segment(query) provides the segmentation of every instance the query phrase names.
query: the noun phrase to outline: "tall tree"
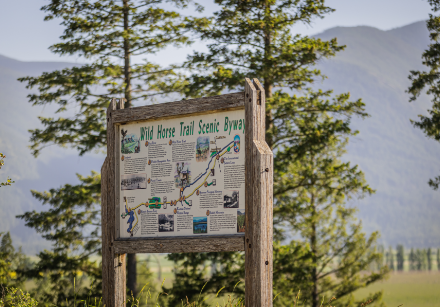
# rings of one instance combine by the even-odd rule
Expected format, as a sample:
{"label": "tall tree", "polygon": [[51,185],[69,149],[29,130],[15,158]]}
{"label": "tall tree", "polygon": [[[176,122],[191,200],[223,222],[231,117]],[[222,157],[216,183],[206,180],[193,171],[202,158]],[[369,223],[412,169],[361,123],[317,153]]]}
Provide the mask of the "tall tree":
{"label": "tall tree", "polygon": [[11,236],[9,232],[5,233],[0,233],[1,240],[0,243],[0,288],[9,287],[22,287],[26,279],[24,272],[31,268],[31,263],[29,259],[22,253],[20,248],[17,252],[13,245]]}
{"label": "tall tree", "polygon": [[[45,205],[50,205],[50,210],[40,212],[32,211],[18,216],[25,221],[26,226],[33,228],[52,244],[52,251],[44,250],[38,254],[39,260],[35,267],[28,271],[26,275],[38,281],[38,287],[33,291],[36,299],[40,302],[49,305],[58,305],[72,299],[76,296],[85,299],[90,295],[95,296],[100,296],[101,284],[101,270],[99,264],[89,258],[93,254],[100,254],[101,245],[100,236],[100,175],[93,171],[90,176],[84,177],[77,175],[81,184],[75,185],[66,184],[62,187],[44,192],[31,191],[34,197]],[[76,292],[75,294],[72,285],[75,279]],[[92,284],[91,288],[86,286],[90,280]]]}
{"label": "tall tree", "polygon": [[440,248],[437,248],[437,270],[440,271]]}
{"label": "tall tree", "polygon": [[[203,18],[191,18],[163,8],[160,0],[52,0],[41,9],[46,13],[45,20],[60,19],[65,29],[60,42],[50,47],[51,51],[59,55],[76,55],[84,57],[88,64],[45,73],[38,77],[26,77],[18,80],[27,83],[27,88],[37,88],[38,92],[28,96],[31,103],[38,105],[54,104],[58,106],[57,114],[75,108],[76,112],[72,117],[39,118],[44,128],[31,130],[31,147],[36,157],[46,145],[70,146],[77,149],[80,155],[93,150],[103,148],[106,144],[105,111],[112,97],[124,97],[126,101],[125,109],[133,106],[136,101],[150,101],[182,90],[185,82],[175,70],[176,66],[162,67],[149,61],[147,57],[169,46],[182,46],[192,43],[189,34],[192,29],[205,26],[207,20]],[[128,288],[136,293],[136,257],[132,254],[128,259]],[[180,9],[186,7],[192,0],[169,0],[168,2]],[[89,224],[93,221],[87,218],[89,214],[85,214],[81,223]],[[133,62],[133,57],[138,57],[139,61]],[[196,10],[201,10],[201,6],[196,5]],[[62,218],[69,221],[69,215]],[[74,244],[83,245],[83,241]],[[74,200],[76,195],[69,195]],[[31,216],[30,220],[29,225],[33,224]]]}
{"label": "tall tree", "polygon": [[405,260],[404,246],[400,244],[398,244],[396,249],[397,249],[396,257],[397,261],[397,270],[403,272],[404,270],[404,258]]}
{"label": "tall tree", "polygon": [[[310,187],[312,177],[301,177],[297,174],[303,170],[297,163],[306,157],[317,157],[324,153],[329,145],[354,134],[350,127],[350,120],[352,116],[367,117],[362,100],[350,101],[349,94],[332,95],[332,91],[312,90],[310,84],[325,77],[314,66],[320,59],[332,57],[345,47],[338,45],[336,38],[326,42],[316,38],[296,35],[291,32],[292,26],[298,23],[309,23],[315,18],[321,18],[333,11],[320,0],[215,0],[222,7],[214,15],[214,21],[208,28],[200,31],[201,38],[208,42],[207,53],[196,52],[190,56],[186,65],[192,71],[186,91],[187,95],[192,97],[218,94],[226,90],[242,89],[244,77],[257,78],[264,84],[266,103],[266,141],[274,153],[274,175],[275,223],[282,223],[288,214],[297,215],[298,206],[297,193]],[[239,277],[240,257],[236,254],[224,254],[224,271],[213,274],[205,290],[211,285],[231,287],[237,282],[230,279]],[[354,236],[359,240],[359,252],[364,251],[362,244],[374,244],[375,235],[364,243],[361,233],[357,232]],[[297,250],[298,246],[293,243],[291,249],[280,246],[278,251]],[[279,239],[283,238],[282,228],[277,226],[275,235]],[[305,256],[298,261],[309,261],[306,256],[308,251],[300,251]],[[180,271],[197,272],[193,266],[190,270],[182,267]],[[275,258],[274,271],[280,262]],[[279,252],[275,257],[285,257]],[[237,264],[227,267],[227,262]],[[197,256],[188,254],[188,258]]]}
{"label": "tall tree", "polygon": [[412,271],[416,270],[416,255],[413,248],[411,248],[409,256],[409,267],[410,271]]}
{"label": "tall tree", "polygon": [[[329,298],[336,297],[332,304],[338,306],[347,306],[354,302],[353,292],[383,278],[388,271],[386,267],[375,273],[365,274],[371,263],[378,261],[382,258],[374,246],[379,233],[374,233],[368,238],[362,231],[361,223],[355,220],[356,208],[346,205],[347,201],[354,197],[360,197],[373,193],[372,189],[366,184],[363,173],[355,166],[351,166],[349,162],[342,162],[338,159],[343,155],[347,139],[333,138],[327,145],[327,149],[316,152],[312,150],[300,159],[286,171],[292,173],[291,178],[295,183],[305,179],[307,184],[295,190],[295,196],[291,199],[284,198],[285,202],[278,204],[275,211],[286,224],[295,233],[300,235],[299,244],[305,246],[305,255],[308,259],[299,265],[297,261],[290,261],[290,257],[296,260],[297,256],[290,253],[281,256],[286,257],[274,271],[277,290],[283,293],[287,293],[289,289],[301,289],[303,302],[308,306],[319,307],[323,297]],[[378,305],[382,294],[378,292],[358,303],[362,303],[371,299],[375,300]],[[280,295],[278,305],[285,306],[288,302],[290,296]],[[298,265],[302,266],[301,271],[294,273]],[[302,283],[298,280],[307,281]]]}
{"label": "tall tree", "polygon": [[393,271],[395,270],[394,261],[394,254],[391,246],[390,245],[388,251],[386,255],[387,255],[387,265],[390,270]]}
{"label": "tall tree", "polygon": [[432,269],[432,252],[431,248],[428,248],[427,251],[427,267],[428,271],[431,271]]}
{"label": "tall tree", "polygon": [[[411,96],[409,101],[415,101],[423,92],[426,88],[426,93],[432,97],[432,108],[428,111],[428,115],[419,115],[419,121],[411,121],[415,127],[420,129],[430,138],[440,142],[440,41],[440,16],[433,15],[440,10],[440,0],[427,0],[431,7],[433,14],[430,14],[426,24],[430,34],[431,43],[428,48],[422,55],[422,62],[428,69],[428,71],[411,71],[409,77],[411,84],[407,91]],[[440,187],[440,175],[428,181],[428,183],[435,191]]]}

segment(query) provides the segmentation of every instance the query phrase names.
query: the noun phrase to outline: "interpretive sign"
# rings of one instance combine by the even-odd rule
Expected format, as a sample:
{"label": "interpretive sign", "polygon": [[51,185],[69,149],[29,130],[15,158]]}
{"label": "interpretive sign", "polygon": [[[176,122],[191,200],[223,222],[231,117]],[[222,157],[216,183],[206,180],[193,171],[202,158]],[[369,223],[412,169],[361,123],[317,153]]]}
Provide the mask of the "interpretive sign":
{"label": "interpretive sign", "polygon": [[120,238],[131,238],[220,235],[241,233],[245,231],[245,141],[244,137],[245,125],[245,110],[239,110],[143,122],[124,125],[120,130],[120,208]]}
{"label": "interpretive sign", "polygon": [[126,273],[125,262],[126,254],[145,253],[174,253],[245,251],[245,306],[272,306],[273,244],[273,155],[265,140],[265,97],[263,88],[257,79],[245,79],[245,92],[124,109],[124,99],[112,99],[107,112],[107,155],[101,170],[103,305],[109,307],[126,306]]}

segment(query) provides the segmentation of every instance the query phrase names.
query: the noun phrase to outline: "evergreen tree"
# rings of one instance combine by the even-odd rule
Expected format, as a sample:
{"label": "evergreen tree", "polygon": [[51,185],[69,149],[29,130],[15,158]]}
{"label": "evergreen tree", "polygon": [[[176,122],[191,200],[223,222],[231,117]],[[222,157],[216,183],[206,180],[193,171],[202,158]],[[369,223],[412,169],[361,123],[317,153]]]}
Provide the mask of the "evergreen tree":
{"label": "evergreen tree", "polygon": [[395,270],[394,263],[394,256],[393,251],[391,246],[389,246],[389,249],[387,253],[387,265],[390,270],[393,271]]}
{"label": "evergreen tree", "polygon": [[[428,0],[434,14],[429,14],[429,18],[426,24],[430,34],[431,43],[428,49],[422,55],[423,63],[428,69],[428,71],[411,71],[409,77],[412,83],[407,91],[411,96],[409,101],[415,101],[422,93],[426,88],[426,93],[432,97],[432,109],[428,110],[428,115],[419,115],[419,121],[412,121],[413,125],[423,131],[430,138],[440,142],[440,60],[440,16],[433,15],[440,10],[440,0]],[[437,190],[440,184],[440,175],[435,178],[429,180],[429,185]]]}
{"label": "evergreen tree", "polygon": [[[336,138],[327,143],[327,148],[316,153],[312,151],[296,161],[292,173],[292,178],[295,183],[305,179],[308,184],[295,190],[295,198],[287,203],[283,203],[276,208],[276,212],[286,224],[295,233],[300,235],[301,239],[296,243],[304,247],[300,254],[306,261],[298,263],[296,255],[283,255],[282,250],[277,257],[285,257],[274,269],[275,289],[282,293],[277,299],[276,305],[287,306],[291,300],[291,295],[284,295],[291,289],[300,289],[302,293],[301,297],[306,306],[319,307],[323,297],[330,298],[334,296],[336,300],[332,301],[333,306],[348,306],[354,303],[353,292],[383,278],[388,271],[386,267],[375,273],[366,274],[370,264],[381,260],[381,256],[374,247],[378,234],[374,232],[368,239],[362,231],[361,223],[356,221],[355,217],[356,209],[346,205],[347,201],[354,197],[359,197],[373,193],[372,189],[366,184],[361,171],[347,162],[342,162],[338,159],[344,154],[347,141]],[[381,291],[357,303],[361,303],[371,299],[380,305]],[[392,263],[391,253],[388,262]],[[303,272],[297,272],[299,266]],[[296,253],[295,248],[290,249]]]}
{"label": "evergreen tree", "polygon": [[[174,11],[169,11],[163,8],[160,0],[52,0],[41,9],[46,13],[45,20],[60,19],[65,29],[60,42],[50,47],[51,51],[59,55],[78,55],[87,59],[88,64],[45,73],[37,77],[26,77],[18,80],[27,83],[27,88],[37,88],[38,92],[27,97],[35,105],[54,104],[58,106],[58,115],[75,107],[76,112],[72,117],[39,118],[44,128],[31,130],[31,147],[35,156],[39,154],[41,149],[51,144],[76,148],[80,155],[106,146],[106,109],[112,97],[122,97],[126,99],[125,108],[129,108],[137,101],[150,101],[182,90],[185,83],[173,66],[161,67],[145,59],[149,55],[153,54],[171,45],[180,46],[191,44],[189,31],[197,27],[203,27],[207,21],[203,19],[185,17]],[[68,215],[59,215],[59,220],[47,220],[45,227],[62,228],[61,220],[73,228],[91,224],[95,218],[99,220],[98,216],[89,214],[90,203],[78,203],[81,198],[88,199],[89,195],[79,189],[88,183],[82,183],[76,187],[81,196],[64,194],[64,201],[76,207],[77,212],[74,218]],[[60,237],[53,237],[57,245],[69,245],[72,251],[85,247],[82,257],[88,257],[93,252],[99,252],[99,238],[92,240],[91,246],[83,240],[64,242],[65,237],[76,237],[77,233],[59,233]],[[41,258],[39,267],[44,268],[48,262],[68,261],[72,266],[72,272],[81,269],[79,261],[70,263],[71,257],[56,248],[53,252],[42,254],[47,258]],[[134,255],[128,256],[128,288],[136,294],[136,259]],[[47,228],[39,229],[39,216],[36,212],[22,216],[28,220],[28,225],[45,232]],[[39,194],[35,192],[34,195],[52,205],[58,206],[56,194]],[[191,0],[169,0],[178,8],[186,7]],[[57,190],[66,193],[75,188],[67,185]],[[144,58],[144,62],[136,64],[132,62],[132,57]],[[55,290],[62,292],[60,284],[54,284],[53,296],[57,296]],[[55,214],[51,210],[41,213],[41,216]],[[99,184],[95,192],[94,197],[99,195]],[[98,180],[99,175],[93,174],[91,178]],[[100,276],[94,269],[92,275]]]}
{"label": "evergreen tree", "polygon": [[405,254],[403,245],[398,244],[396,250],[397,248],[397,255],[396,253],[397,263],[397,270],[403,272],[404,270],[404,264]]}
{"label": "evergreen tree", "polygon": [[[204,53],[196,52],[190,56],[186,65],[192,72],[186,92],[191,97],[219,94],[224,91],[242,88],[244,77],[258,78],[264,85],[266,101],[266,141],[274,153],[274,182],[275,224],[294,220],[295,215],[300,215],[297,194],[311,186],[312,174],[305,171],[297,161],[308,158],[309,166],[311,157],[324,157],[328,148],[340,141],[345,142],[345,137],[356,133],[349,128],[351,116],[367,117],[362,100],[351,102],[348,94],[332,95],[332,91],[315,91],[310,88],[312,83],[323,78],[320,72],[313,67],[319,59],[331,57],[344,48],[334,39],[328,41],[292,34],[291,29],[294,24],[311,22],[313,18],[320,18],[333,11],[320,0],[279,1],[275,0],[215,0],[222,7],[214,15],[213,23],[205,30],[200,31],[202,39],[208,42],[208,51]],[[223,270],[212,275],[203,291],[215,291],[225,285],[224,291],[230,291],[239,279],[243,277],[243,255],[235,253],[225,253],[218,256],[207,254],[208,259],[218,258],[215,263],[221,263]],[[330,235],[329,240],[346,239],[348,245],[355,246],[365,261],[372,261],[378,257],[377,253],[366,251],[367,246],[373,246],[376,234],[367,240],[358,229],[352,231],[353,238],[342,231],[345,226],[350,233],[352,210],[343,211],[341,203],[334,204],[328,199],[329,207],[335,205],[338,218],[348,214],[347,223],[336,219],[333,225],[339,232]],[[274,272],[286,272],[286,262],[306,267],[311,258],[311,250],[292,242],[287,246],[275,245]],[[186,293],[180,285],[190,284],[189,279],[200,279],[194,260],[200,255],[184,255],[187,266],[180,266],[175,275],[188,272],[192,273],[174,287],[165,291],[168,293]],[[292,281],[289,285],[302,286],[310,272],[290,266],[290,270],[298,273],[297,277],[277,277],[280,281],[284,279]],[[364,184],[357,181],[355,168],[342,163],[338,170],[323,169],[323,171],[351,174],[355,179],[352,183],[345,182],[347,186],[358,185],[361,192]],[[349,285],[357,288],[346,274],[347,292],[336,282],[335,286],[342,296],[350,294]],[[277,227],[274,232],[277,239],[283,239],[282,227]],[[342,249],[339,253],[349,259],[354,251]],[[331,256],[321,251],[322,257],[314,256],[316,261],[324,261]],[[181,256],[173,255],[169,258],[181,262]],[[234,291],[243,293],[242,282]],[[324,168],[326,161],[316,161]],[[330,241],[327,245],[335,247],[336,242]],[[344,270],[342,264],[339,268],[342,277]],[[352,276],[358,276],[355,268]],[[324,262],[318,266],[327,267]],[[305,177],[298,176],[301,171]],[[339,178],[343,181],[350,178]],[[382,276],[383,271],[376,276]]]}
{"label": "evergreen tree", "polygon": [[427,270],[430,271],[432,270],[432,253],[431,248],[428,248],[427,253],[426,251],[427,255]]}
{"label": "evergreen tree", "polygon": [[[44,204],[50,205],[50,210],[39,212],[28,212],[18,217],[24,220],[27,226],[33,228],[47,240],[52,242],[52,251],[44,250],[38,254],[39,260],[35,267],[27,272],[27,277],[32,278],[38,281],[38,286],[33,292],[35,298],[42,303],[59,306],[67,300],[71,301],[74,297],[85,299],[90,296],[100,297],[101,283],[101,269],[100,264],[90,259],[91,255],[100,254],[101,245],[100,236],[100,226],[101,222],[99,200],[100,202],[100,174],[93,172],[90,176],[84,177],[77,175],[81,184],[75,185],[66,184],[62,187],[45,192],[32,191],[33,196]],[[91,288],[86,287],[90,280],[92,284]],[[73,284],[75,280],[76,292],[74,294]]]}
{"label": "evergreen tree", "polygon": [[21,247],[17,252],[15,249],[12,242],[12,239],[9,232],[5,233],[7,234],[0,233],[1,240],[0,245],[0,288],[9,287],[21,287],[26,279],[24,272],[31,268],[31,263],[29,259],[21,252]]}
{"label": "evergreen tree", "polygon": [[437,248],[437,270],[440,271],[440,248]]}
{"label": "evergreen tree", "polygon": [[409,256],[409,267],[410,271],[412,271],[416,270],[416,253],[415,255],[414,250],[415,249],[411,248]]}

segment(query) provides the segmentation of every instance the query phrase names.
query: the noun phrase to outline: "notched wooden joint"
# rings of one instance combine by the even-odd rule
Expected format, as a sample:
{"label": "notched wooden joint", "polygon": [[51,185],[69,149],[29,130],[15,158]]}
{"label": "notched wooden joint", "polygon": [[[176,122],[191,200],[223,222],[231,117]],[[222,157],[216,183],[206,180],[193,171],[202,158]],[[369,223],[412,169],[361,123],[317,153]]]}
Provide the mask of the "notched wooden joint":
{"label": "notched wooden joint", "polygon": [[257,90],[257,105],[261,105],[261,90]]}

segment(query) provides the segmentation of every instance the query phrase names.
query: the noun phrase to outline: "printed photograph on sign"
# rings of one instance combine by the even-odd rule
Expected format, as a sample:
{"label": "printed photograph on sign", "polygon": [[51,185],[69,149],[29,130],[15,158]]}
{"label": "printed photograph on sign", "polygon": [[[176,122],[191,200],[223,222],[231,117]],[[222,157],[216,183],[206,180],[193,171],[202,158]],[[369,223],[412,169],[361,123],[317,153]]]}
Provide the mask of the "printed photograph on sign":
{"label": "printed photograph on sign", "polygon": [[237,210],[237,232],[245,232],[245,210]]}
{"label": "printed photograph on sign", "polygon": [[214,113],[194,115],[179,118],[159,119],[122,125],[118,133],[121,143],[121,149],[118,155],[120,179],[118,185],[120,193],[121,205],[118,213],[120,234],[120,238],[143,238],[189,236],[234,235],[244,232],[243,216],[246,203],[238,198],[245,195],[245,185],[244,174],[245,164],[244,109]]}
{"label": "printed photograph on sign", "polygon": [[138,153],[140,152],[140,141],[138,136],[134,134],[128,134],[128,130],[121,129],[121,153],[123,154]]}
{"label": "printed photograph on sign", "polygon": [[158,216],[159,232],[173,232],[174,230],[174,215],[170,214],[159,214]]}
{"label": "printed photograph on sign", "polygon": [[190,163],[188,162],[179,162],[175,164],[174,179],[175,177],[175,187],[178,188],[184,188],[190,184],[191,182],[191,176]]}
{"label": "printed photograph on sign", "polygon": [[121,190],[129,190],[142,189],[146,189],[147,187],[147,183],[146,174],[134,174],[132,175],[121,175]]}
{"label": "printed photograph on sign", "polygon": [[224,191],[224,196],[223,198],[224,200],[223,205],[224,203],[224,208],[239,208],[239,191]]}
{"label": "printed photograph on sign", "polygon": [[199,137],[197,138],[196,153],[196,161],[199,162],[203,162],[208,160],[209,152],[209,140],[210,140],[209,136],[205,136],[207,137]]}
{"label": "printed photograph on sign", "polygon": [[203,216],[205,217],[193,217],[193,232],[194,234],[207,233],[207,216]]}
{"label": "printed photograph on sign", "polygon": [[240,138],[237,134],[234,138],[234,151],[235,153],[239,153],[240,151]]}

